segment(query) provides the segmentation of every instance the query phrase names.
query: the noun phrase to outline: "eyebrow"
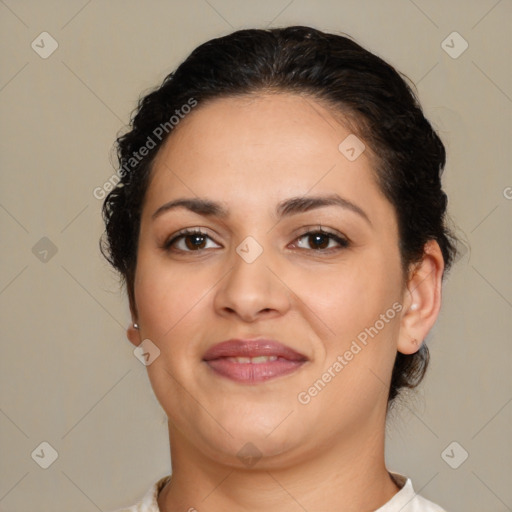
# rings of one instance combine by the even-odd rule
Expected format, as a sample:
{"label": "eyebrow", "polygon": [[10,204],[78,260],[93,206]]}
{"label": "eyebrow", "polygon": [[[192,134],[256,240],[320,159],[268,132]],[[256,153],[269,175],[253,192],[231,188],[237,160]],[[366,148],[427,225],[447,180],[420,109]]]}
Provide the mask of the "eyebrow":
{"label": "eyebrow", "polygon": [[[350,201],[336,194],[316,196],[303,196],[293,197],[283,201],[277,205],[276,212],[279,219],[293,215],[324,207],[333,206],[337,206],[349,210],[358,215],[371,225],[372,224],[368,216],[363,209]],[[200,215],[225,219],[229,216],[229,212],[224,206],[217,202],[203,198],[180,198],[168,202],[159,207],[152,215],[152,219],[155,219],[164,213],[177,208],[184,208],[192,212]]]}

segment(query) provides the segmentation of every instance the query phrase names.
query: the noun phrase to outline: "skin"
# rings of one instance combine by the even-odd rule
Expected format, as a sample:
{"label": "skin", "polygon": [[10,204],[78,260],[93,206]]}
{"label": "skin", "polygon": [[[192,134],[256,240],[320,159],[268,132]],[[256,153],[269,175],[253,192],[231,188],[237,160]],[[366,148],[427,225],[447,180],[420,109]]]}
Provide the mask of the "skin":
{"label": "skin", "polygon": [[[440,308],[443,259],[438,244],[432,240],[425,247],[425,256],[403,279],[395,211],[377,185],[374,173],[375,157],[368,148],[354,161],[349,161],[337,147],[352,131],[322,103],[309,97],[283,93],[220,99],[199,106],[181,122],[157,154],[142,211],[132,314],[140,329],[128,328],[128,337],[135,346],[149,338],[161,353],[147,368],[151,385],[168,418],[173,473],[172,480],[157,497],[161,511],[257,511],[357,511],[378,509],[399,490],[387,472],[384,460],[385,419],[391,374],[396,352],[415,353],[434,323]],[[308,360],[297,372],[258,384],[236,383],[214,373],[201,358],[206,350],[222,340],[254,337],[273,338],[306,355]],[[374,324],[397,301],[403,307],[308,404],[299,403],[298,394],[309,389],[349,347],[358,334]],[[278,218],[276,204],[295,196],[325,196],[335,193],[363,209],[368,219],[345,207],[327,206]],[[196,213],[180,207],[151,218],[155,211],[170,200],[198,197],[220,202],[230,213],[225,219]],[[182,239],[166,250],[163,243],[183,228],[199,228],[207,235],[199,251]],[[235,250],[250,235],[264,251],[249,264]],[[317,232],[319,227],[348,239],[351,245],[342,248],[334,239],[322,239],[319,246],[303,232]],[[250,467],[236,454],[249,442],[260,458]]]}

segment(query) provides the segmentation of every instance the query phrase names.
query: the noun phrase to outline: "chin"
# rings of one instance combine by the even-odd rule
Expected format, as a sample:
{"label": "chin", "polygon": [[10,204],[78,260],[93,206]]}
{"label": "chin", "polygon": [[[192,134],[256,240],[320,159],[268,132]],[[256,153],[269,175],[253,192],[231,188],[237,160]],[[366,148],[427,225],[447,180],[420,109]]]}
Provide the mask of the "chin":
{"label": "chin", "polygon": [[304,445],[305,440],[290,436],[290,432],[285,430],[280,434],[268,436],[262,435],[256,436],[248,429],[244,432],[240,431],[236,437],[232,438],[224,437],[221,441],[209,439],[205,440],[210,447],[205,453],[209,453],[210,457],[216,461],[231,467],[261,470],[269,470],[284,467],[289,464],[293,464],[293,461],[298,455]]}
{"label": "chin", "polygon": [[314,436],[314,428],[310,432],[303,418],[298,418],[298,412],[291,407],[284,407],[278,404],[252,404],[248,403],[244,406],[226,403],[223,410],[210,409],[211,414],[217,421],[213,425],[209,416],[180,430],[191,433],[192,427],[196,432],[197,443],[189,438],[199,449],[213,458],[229,465],[240,467],[244,465],[244,458],[271,459],[280,459],[288,453],[303,445]]}

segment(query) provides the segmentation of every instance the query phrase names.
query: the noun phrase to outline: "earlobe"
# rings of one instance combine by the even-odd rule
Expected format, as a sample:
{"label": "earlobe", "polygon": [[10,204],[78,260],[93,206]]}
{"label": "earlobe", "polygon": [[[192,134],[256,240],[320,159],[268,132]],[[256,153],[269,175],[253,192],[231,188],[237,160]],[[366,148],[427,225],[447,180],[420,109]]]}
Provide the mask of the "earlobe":
{"label": "earlobe", "polygon": [[137,324],[136,323],[132,323],[127,329],[127,337],[130,342],[136,346],[140,345],[141,342],[139,329]]}
{"label": "earlobe", "polygon": [[411,272],[403,298],[404,310],[401,321],[400,333],[396,350],[404,354],[413,354],[419,350],[423,341],[433,326],[438,316],[441,303],[441,294],[442,278],[444,267],[444,260],[438,243],[434,240],[430,240],[425,246],[423,258],[420,262],[416,264]]}

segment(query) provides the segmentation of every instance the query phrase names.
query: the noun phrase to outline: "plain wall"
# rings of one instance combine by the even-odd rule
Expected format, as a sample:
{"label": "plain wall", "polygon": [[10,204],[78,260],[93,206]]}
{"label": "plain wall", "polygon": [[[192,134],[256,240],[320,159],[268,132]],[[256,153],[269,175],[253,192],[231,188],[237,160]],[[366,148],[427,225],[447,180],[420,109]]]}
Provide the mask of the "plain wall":
{"label": "plain wall", "polygon": [[[512,510],[511,418],[512,414],[511,358],[512,304],[511,258],[512,168],[511,2],[507,0],[395,1],[278,0],[253,2],[232,0],[146,1],[6,1],[0,3],[1,72],[0,85],[0,217],[2,257],[0,287],[1,354],[0,359],[0,511],[106,511],[134,503],[156,479],[170,472],[166,418],[153,395],[146,373],[125,336],[130,314],[116,277],[99,253],[98,240],[102,232],[101,203],[92,193],[114,174],[111,148],[116,135],[127,123],[141,93],[156,85],[201,42],[240,28],[299,24],[348,34],[406,74],[416,84],[424,110],[444,141],[449,155],[444,179],[451,216],[470,248],[459,260],[445,282],[442,313],[428,340],[433,361],[422,388],[395,410],[388,421],[388,468],[410,476],[417,491],[453,512],[496,512]],[[30,456],[44,440],[58,452],[58,459],[45,470]],[[455,30],[470,46],[456,59],[444,50],[441,43]],[[463,448],[470,456],[455,470],[440,455],[455,440],[454,458],[460,458]],[[52,48],[44,30],[58,42],[58,49],[44,60],[30,45],[35,39],[40,53]],[[462,48],[463,40],[454,35],[447,40],[453,54]]]}

